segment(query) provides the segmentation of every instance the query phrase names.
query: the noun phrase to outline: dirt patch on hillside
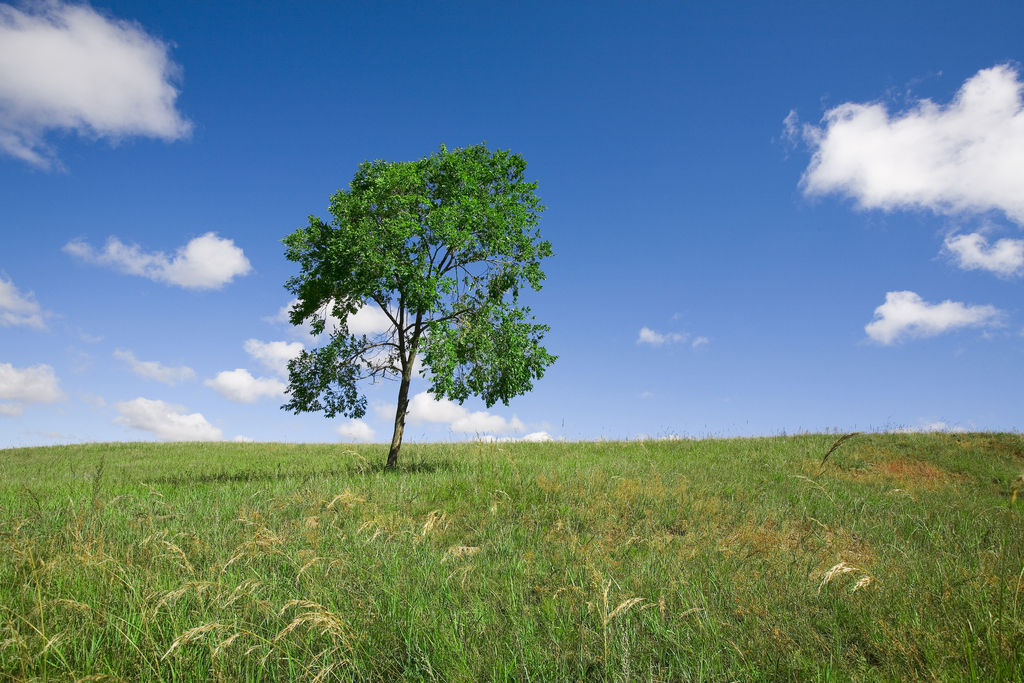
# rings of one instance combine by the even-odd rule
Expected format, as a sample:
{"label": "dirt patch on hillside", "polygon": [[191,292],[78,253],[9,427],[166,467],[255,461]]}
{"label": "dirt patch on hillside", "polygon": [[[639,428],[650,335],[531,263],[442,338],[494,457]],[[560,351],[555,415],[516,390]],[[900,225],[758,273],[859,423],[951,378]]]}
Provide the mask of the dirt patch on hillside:
{"label": "dirt patch on hillside", "polygon": [[951,472],[927,462],[902,459],[895,459],[872,464],[870,468],[874,473],[897,480],[905,488],[918,488],[933,489],[952,484],[970,481],[968,477],[958,473]]}
{"label": "dirt patch on hillside", "polygon": [[851,467],[844,467],[839,464],[830,467],[826,465],[826,474],[844,480],[867,484],[877,483],[890,485],[902,489],[922,489],[933,490],[947,486],[970,481],[969,477],[943,468],[926,461],[909,458],[893,449],[864,445],[850,454],[850,461],[858,463]]}
{"label": "dirt patch on hillside", "polygon": [[947,441],[961,449],[974,452],[987,453],[996,453],[1000,455],[1013,457],[1018,460],[1024,460],[1024,443],[1019,437],[1008,435],[970,434],[952,434],[947,436]]}

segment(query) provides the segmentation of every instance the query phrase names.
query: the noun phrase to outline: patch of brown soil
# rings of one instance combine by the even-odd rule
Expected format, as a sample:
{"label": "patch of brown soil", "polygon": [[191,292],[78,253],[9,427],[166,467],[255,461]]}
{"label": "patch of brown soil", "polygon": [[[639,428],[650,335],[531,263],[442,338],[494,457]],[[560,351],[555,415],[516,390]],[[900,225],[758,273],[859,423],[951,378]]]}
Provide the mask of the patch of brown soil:
{"label": "patch of brown soil", "polygon": [[968,477],[958,473],[954,473],[926,462],[896,459],[875,464],[873,468],[887,475],[902,481],[907,487],[921,487],[931,489],[955,483],[968,481]]}
{"label": "patch of brown soil", "polygon": [[985,434],[952,434],[947,436],[947,440],[962,449],[974,452],[993,452],[1003,455],[1009,455],[1019,460],[1024,460],[1024,445],[1018,437],[1012,437],[1005,435],[998,436]]}
{"label": "patch of brown soil", "polygon": [[946,486],[970,481],[970,477],[950,471],[928,462],[897,457],[893,451],[886,449],[878,449],[869,446],[858,450],[855,455],[863,461],[867,461],[866,468],[843,469],[839,468],[826,468],[826,473],[831,476],[848,481],[866,484],[879,483],[888,483],[902,489],[924,489],[933,490]]}

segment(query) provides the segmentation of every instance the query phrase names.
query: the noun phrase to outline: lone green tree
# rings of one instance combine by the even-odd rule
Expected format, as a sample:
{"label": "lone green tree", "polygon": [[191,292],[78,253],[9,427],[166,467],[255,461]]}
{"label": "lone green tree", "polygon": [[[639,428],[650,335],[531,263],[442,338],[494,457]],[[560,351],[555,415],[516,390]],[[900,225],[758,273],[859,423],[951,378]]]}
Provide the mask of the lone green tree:
{"label": "lone green tree", "polygon": [[[393,435],[386,465],[389,470],[397,466],[409,404],[409,386],[419,358],[432,396],[462,402],[471,395],[480,396],[489,407],[531,390],[534,383],[556,359],[540,343],[549,326],[534,323],[528,307],[519,304],[519,292],[525,285],[539,291],[545,278],[539,262],[553,253],[549,242],[542,240],[537,225],[544,207],[535,193],[537,184],[524,181],[526,162],[520,155],[500,150],[491,153],[483,144],[449,151],[442,145],[438,152],[414,162],[363,162],[347,189],[331,195],[329,210],[335,219],[330,224],[310,215],[309,224],[284,238],[287,258],[300,265],[301,273],[287,281],[286,288],[299,298],[290,310],[290,322],[298,326],[310,320],[314,334],[330,333],[323,347],[305,351],[289,362],[288,401],[282,408],[296,413],[322,411],[328,416],[363,417],[367,402],[356,386],[362,380],[398,379],[399,388]],[[346,318],[364,306],[378,307],[391,323],[386,331],[372,335],[350,333]]]}

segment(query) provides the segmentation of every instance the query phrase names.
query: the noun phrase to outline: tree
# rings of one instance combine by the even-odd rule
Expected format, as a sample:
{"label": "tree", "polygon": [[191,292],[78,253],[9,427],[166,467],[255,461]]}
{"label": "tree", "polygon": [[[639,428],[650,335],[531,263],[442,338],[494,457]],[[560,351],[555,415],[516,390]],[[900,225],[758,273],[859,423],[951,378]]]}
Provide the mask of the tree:
{"label": "tree", "polygon": [[[491,153],[483,144],[449,151],[443,146],[431,156],[412,162],[363,162],[348,187],[331,196],[329,211],[335,218],[329,225],[311,214],[309,224],[284,238],[287,258],[300,265],[301,273],[287,281],[286,288],[299,298],[290,311],[290,323],[300,325],[310,320],[314,334],[330,333],[327,345],[300,354],[289,362],[289,400],[281,409],[299,412],[323,411],[328,418],[339,414],[356,420],[365,414],[366,398],[356,389],[360,380],[398,379],[399,389],[393,436],[386,466],[390,470],[397,465],[409,403],[408,389],[418,358],[433,397],[462,402],[471,395],[481,396],[488,407],[529,391],[555,358],[540,343],[549,326],[534,323],[529,308],[519,303],[519,290],[527,285],[538,292],[545,277],[539,261],[553,255],[550,243],[541,239],[537,224],[544,207],[535,193],[537,184],[524,181],[525,161],[520,155],[500,150]],[[362,336],[349,332],[346,318],[364,306],[378,307],[391,323],[387,332]]]}

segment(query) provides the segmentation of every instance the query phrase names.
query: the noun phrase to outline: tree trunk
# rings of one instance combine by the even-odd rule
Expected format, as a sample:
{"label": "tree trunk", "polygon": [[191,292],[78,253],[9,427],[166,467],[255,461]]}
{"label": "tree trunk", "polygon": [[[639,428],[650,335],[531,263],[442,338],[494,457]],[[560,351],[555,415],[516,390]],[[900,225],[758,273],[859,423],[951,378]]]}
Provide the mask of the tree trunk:
{"label": "tree trunk", "polygon": [[398,459],[402,443],[406,415],[408,411],[408,393],[414,366],[419,339],[415,339],[411,345],[408,361],[404,364],[401,380],[392,441],[385,468],[392,471],[397,467]]}

